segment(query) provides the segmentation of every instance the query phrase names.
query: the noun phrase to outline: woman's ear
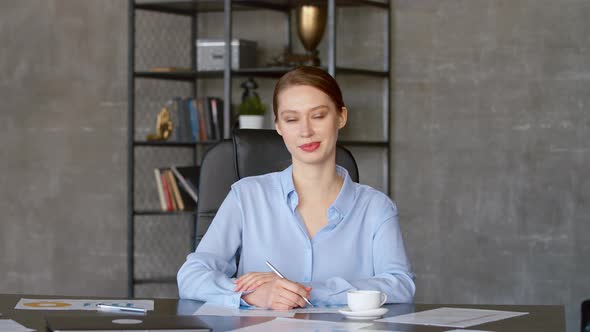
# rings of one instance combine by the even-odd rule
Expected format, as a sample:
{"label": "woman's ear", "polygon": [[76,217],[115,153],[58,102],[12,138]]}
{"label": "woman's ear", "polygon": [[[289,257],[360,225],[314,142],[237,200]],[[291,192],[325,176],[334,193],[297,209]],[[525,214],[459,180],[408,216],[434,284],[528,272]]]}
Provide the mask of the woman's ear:
{"label": "woman's ear", "polygon": [[346,124],[347,120],[348,112],[346,107],[342,107],[342,113],[341,111],[338,115],[338,129],[342,129]]}
{"label": "woman's ear", "polygon": [[279,125],[278,124],[278,123],[275,119],[274,126],[275,124],[275,129],[280,136],[282,136],[282,133]]}

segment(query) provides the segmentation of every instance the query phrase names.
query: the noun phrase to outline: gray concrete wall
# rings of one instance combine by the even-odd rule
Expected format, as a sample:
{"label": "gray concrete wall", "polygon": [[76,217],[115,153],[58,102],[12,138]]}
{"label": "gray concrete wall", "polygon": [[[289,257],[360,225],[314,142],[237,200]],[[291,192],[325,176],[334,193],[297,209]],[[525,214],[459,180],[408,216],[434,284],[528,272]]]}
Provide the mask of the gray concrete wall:
{"label": "gray concrete wall", "polygon": [[417,302],[443,303],[562,304],[567,306],[568,331],[579,330],[579,309],[582,299],[590,297],[590,219],[590,61],[590,2],[583,0],[548,1],[540,0],[459,1],[455,0],[395,1],[395,56],[393,184],[395,198],[400,206],[402,224],[408,249],[417,275]]}
{"label": "gray concrete wall", "polygon": [[78,1],[74,0],[44,1],[13,1],[0,1],[0,101],[0,238],[0,293],[11,293],[120,296],[126,294],[126,117],[127,21],[125,1]]}

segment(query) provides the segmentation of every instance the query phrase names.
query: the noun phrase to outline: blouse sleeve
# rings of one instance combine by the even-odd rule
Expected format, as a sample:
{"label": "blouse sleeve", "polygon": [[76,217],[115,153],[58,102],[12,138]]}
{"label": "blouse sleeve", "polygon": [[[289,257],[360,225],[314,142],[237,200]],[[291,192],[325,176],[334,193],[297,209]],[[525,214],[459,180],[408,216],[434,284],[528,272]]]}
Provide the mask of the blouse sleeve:
{"label": "blouse sleeve", "polygon": [[238,307],[242,293],[234,291],[235,287],[232,277],[237,270],[236,261],[236,255],[241,247],[241,239],[243,223],[242,210],[236,193],[233,188],[223,202],[209,228],[194,253],[189,254],[186,261],[178,272],[177,279],[180,298],[204,301],[227,306]]}

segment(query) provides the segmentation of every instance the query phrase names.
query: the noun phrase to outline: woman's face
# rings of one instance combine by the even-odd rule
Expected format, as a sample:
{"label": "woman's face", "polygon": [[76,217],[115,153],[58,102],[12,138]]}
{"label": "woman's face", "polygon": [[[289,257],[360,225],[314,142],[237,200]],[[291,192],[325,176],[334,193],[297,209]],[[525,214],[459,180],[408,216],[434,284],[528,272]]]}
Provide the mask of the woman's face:
{"label": "woman's face", "polygon": [[278,104],[277,119],[275,125],[277,132],[282,136],[287,148],[291,154],[294,162],[300,162],[308,164],[318,164],[335,160],[335,148],[339,129],[345,126],[347,118],[347,110],[343,107],[342,112],[338,112],[334,104],[328,95],[316,88],[304,85],[290,87],[282,91],[278,96]]}

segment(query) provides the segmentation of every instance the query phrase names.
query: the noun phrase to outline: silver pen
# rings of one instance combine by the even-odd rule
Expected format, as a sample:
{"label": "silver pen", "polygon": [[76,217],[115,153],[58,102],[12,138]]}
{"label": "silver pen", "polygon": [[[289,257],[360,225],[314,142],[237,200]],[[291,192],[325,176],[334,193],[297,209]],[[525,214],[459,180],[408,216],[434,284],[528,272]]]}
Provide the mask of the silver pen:
{"label": "silver pen", "polygon": [[109,305],[100,303],[101,304],[97,304],[97,307],[102,310],[114,310],[118,311],[146,313],[147,309],[142,308],[130,307],[126,307],[113,305]]}
{"label": "silver pen", "polygon": [[[277,275],[281,278],[283,279],[287,279],[268,261],[265,261],[266,265]],[[306,303],[312,307],[314,307],[312,303],[306,298],[300,295]]]}

